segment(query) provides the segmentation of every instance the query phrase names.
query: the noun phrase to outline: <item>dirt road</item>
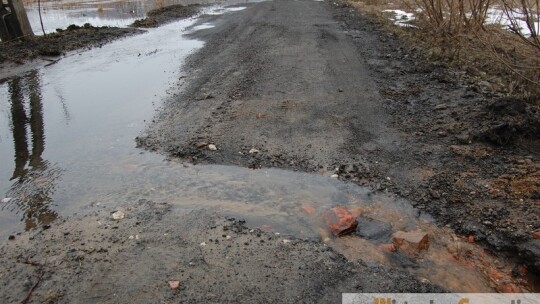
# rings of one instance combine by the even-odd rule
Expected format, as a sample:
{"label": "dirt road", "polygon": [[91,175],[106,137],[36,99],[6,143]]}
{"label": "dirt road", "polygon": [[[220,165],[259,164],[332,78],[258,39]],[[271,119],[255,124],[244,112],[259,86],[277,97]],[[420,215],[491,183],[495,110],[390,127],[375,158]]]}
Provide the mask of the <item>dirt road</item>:
{"label": "dirt road", "polygon": [[[458,69],[451,69],[425,61],[418,50],[405,47],[396,37],[343,3],[303,1],[274,1],[246,5],[246,9],[227,16],[202,18],[201,23],[212,22],[216,27],[196,32],[193,36],[206,42],[205,48],[190,57],[187,66],[188,72],[181,95],[171,97],[147,132],[137,139],[140,145],[199,163],[235,164],[252,168],[277,167],[304,171],[337,173],[339,178],[409,198],[418,209],[434,215],[441,225],[449,225],[457,231],[487,245],[499,255],[511,254],[517,265],[527,264],[530,270],[540,270],[540,241],[532,236],[540,229],[540,167],[538,154],[540,122],[538,110],[518,100],[509,99],[491,92],[488,87]],[[217,151],[209,150],[207,144],[215,144]]]}
{"label": "dirt road", "polygon": [[[462,281],[481,279],[486,291],[531,291],[540,289],[534,275],[540,268],[540,215],[539,111],[530,105],[492,93],[487,86],[459,70],[427,62],[418,50],[408,48],[390,31],[341,2],[299,1],[252,2],[229,10],[225,15],[202,15],[189,36],[204,41],[206,45],[188,58],[177,90],[171,89],[162,109],[136,142],[139,146],[183,159],[172,169],[189,168],[204,182],[195,191],[217,187],[203,179],[210,175],[185,162],[236,165],[255,169],[269,167],[318,173],[372,188],[365,194],[375,200],[392,196],[380,211],[384,212],[390,202],[412,203],[412,214],[420,221],[433,215],[440,230],[451,228],[461,235],[430,233],[431,253],[438,249],[436,257],[477,271]],[[414,272],[419,264],[400,253],[390,244],[376,244],[376,254],[394,258],[386,267],[371,259],[363,260],[360,249],[349,247],[355,258],[348,260],[322,228],[321,239],[303,239],[225,216],[213,205],[195,201],[182,209],[173,202],[156,202],[146,199],[134,200],[132,195],[120,208],[96,203],[83,210],[87,215],[75,215],[11,237],[0,246],[0,262],[5,270],[0,273],[0,298],[2,303],[20,302],[27,297],[32,302],[91,303],[236,302],[339,303],[342,292],[441,292],[450,289],[456,277],[428,260],[426,269],[439,274],[433,282]],[[292,209],[322,221],[320,212],[339,204],[339,194],[331,204],[313,207],[287,202],[273,206],[286,214]],[[157,175],[144,175],[147,170],[143,165],[136,173],[144,180]],[[185,179],[181,181],[187,188],[196,186],[192,179]],[[239,178],[220,187],[231,187],[244,181]],[[359,236],[340,238],[346,246],[348,239],[361,240]],[[122,216],[112,219],[112,211],[122,211]],[[160,178],[171,179],[162,170]],[[275,192],[261,188],[270,197]]]}
{"label": "dirt road", "polygon": [[[170,102],[171,110],[167,109],[143,140],[146,144],[179,156],[187,156],[210,162],[239,164],[256,168],[263,166],[285,166],[309,168],[315,171],[320,166],[325,168],[343,159],[360,160],[362,150],[369,150],[381,145],[391,152],[399,138],[387,130],[388,120],[381,108],[382,99],[363,59],[358,53],[353,41],[344,32],[339,22],[333,19],[328,3],[296,2],[271,2],[254,5],[227,18],[209,18],[205,20],[217,24],[214,28],[198,32],[194,37],[206,40],[206,47],[190,59],[189,66],[191,70],[187,89],[181,98]],[[219,148],[218,152],[197,156],[201,152],[195,146],[202,142],[213,143]],[[251,148],[261,150],[257,155],[249,154]]]}
{"label": "dirt road", "polygon": [[[2,303],[18,303],[33,290],[30,303],[236,303],[245,301],[283,303],[340,303],[342,292],[380,292],[384,291],[439,292],[445,289],[415,279],[405,272],[376,265],[367,265],[362,262],[350,262],[323,243],[302,240],[246,227],[243,221],[231,218],[224,218],[207,211],[182,212],[170,205],[142,200],[119,208],[126,216],[120,220],[113,220],[108,210],[102,210],[87,216],[68,220],[41,233],[19,236],[0,249],[0,261],[5,267],[0,277],[3,283],[1,296]],[[180,281],[180,287],[176,289],[169,288],[168,281]]]}

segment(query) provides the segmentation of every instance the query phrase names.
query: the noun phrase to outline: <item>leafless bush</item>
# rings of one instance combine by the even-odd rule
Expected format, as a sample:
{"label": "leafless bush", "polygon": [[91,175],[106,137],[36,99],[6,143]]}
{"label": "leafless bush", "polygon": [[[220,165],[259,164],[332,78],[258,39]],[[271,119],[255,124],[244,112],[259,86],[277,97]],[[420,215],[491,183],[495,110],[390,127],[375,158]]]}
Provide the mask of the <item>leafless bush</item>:
{"label": "leafless bush", "polygon": [[540,0],[502,0],[503,10],[508,22],[508,29],[519,36],[525,43],[539,50],[540,50],[540,41],[539,37],[540,27]]}
{"label": "leafless bush", "polygon": [[534,103],[538,103],[540,94],[540,53],[539,20],[540,16],[539,7],[539,0],[501,0],[502,15],[501,22],[505,24],[506,30],[492,31],[490,35],[486,35],[480,39],[491,53],[494,60],[505,67],[508,72],[509,79],[507,88],[509,92],[521,95],[527,98]]}
{"label": "leafless bush", "polygon": [[[510,94],[516,94],[529,99],[532,103],[538,103],[540,93],[540,0],[412,0],[413,5],[410,9],[419,8],[418,23],[424,33],[431,33],[430,40],[433,48],[438,49],[442,57],[447,58],[459,65],[475,66],[487,74],[487,78],[498,79],[497,83],[504,83],[503,90]],[[499,27],[486,25],[489,9],[497,7],[502,10],[501,23],[505,24],[508,29],[504,30]]]}
{"label": "leafless bush", "polygon": [[[463,68],[469,76],[489,82],[494,91],[523,97],[535,104],[540,104],[540,0],[401,0],[399,4],[386,0],[349,0],[357,4],[362,3],[361,9],[366,12],[366,2],[375,3],[369,7],[370,12],[380,12],[385,9],[403,9],[409,12],[417,12],[412,27],[391,29],[407,40],[423,49],[428,58],[459,68]],[[500,14],[501,24],[507,24],[506,28],[494,23],[496,14]]]}
{"label": "leafless bush", "polygon": [[478,39],[489,53],[488,59],[492,62],[490,68],[493,69],[499,67],[498,69],[506,74],[506,91],[510,94],[516,94],[526,98],[537,104],[540,93],[540,50],[526,39],[516,34],[500,29],[492,29],[483,35],[479,35]]}
{"label": "leafless bush", "polygon": [[491,3],[490,0],[414,0],[415,6],[420,9],[419,16],[421,21],[425,22],[431,29],[439,34],[451,36],[471,32],[477,31],[483,28],[488,9]]}

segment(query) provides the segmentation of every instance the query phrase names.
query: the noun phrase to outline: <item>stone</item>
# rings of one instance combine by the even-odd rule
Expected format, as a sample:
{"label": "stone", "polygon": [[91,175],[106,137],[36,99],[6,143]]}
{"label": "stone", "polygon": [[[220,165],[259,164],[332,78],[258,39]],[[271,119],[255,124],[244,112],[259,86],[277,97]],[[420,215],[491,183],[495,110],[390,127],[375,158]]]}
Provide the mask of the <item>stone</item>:
{"label": "stone", "polygon": [[319,231],[320,236],[322,240],[324,243],[328,243],[330,240],[330,236],[329,238],[328,231],[326,229],[320,228]]}
{"label": "stone", "polygon": [[196,144],[195,143],[195,147],[199,149],[200,149],[205,147],[209,144],[205,142],[200,142]]}
{"label": "stone", "polygon": [[429,239],[428,234],[420,230],[407,232],[401,231],[395,232],[392,236],[392,240],[394,245],[396,249],[404,253],[409,256],[414,257],[418,256],[422,251],[428,250],[429,246]]}
{"label": "stone", "polygon": [[171,289],[178,289],[180,286],[180,282],[176,280],[172,280],[168,281],[168,284]]}
{"label": "stone", "polygon": [[112,213],[112,218],[115,220],[119,220],[124,219],[125,215],[124,212],[120,211],[115,211],[117,212]]}
{"label": "stone", "polygon": [[357,217],[358,225],[356,228],[356,235],[365,239],[382,242],[386,242],[390,239],[392,232],[392,225],[389,223],[369,218],[362,216]]}
{"label": "stone", "polygon": [[448,108],[447,104],[439,104],[434,107],[436,111],[437,110],[443,110]]}
{"label": "stone", "polygon": [[391,244],[383,244],[379,245],[380,250],[381,250],[388,253],[395,252],[397,250],[394,244],[390,243]]}
{"label": "stone", "polygon": [[340,236],[348,234],[352,232],[357,228],[358,222],[354,216],[346,209],[342,207],[334,207],[324,213],[324,217],[326,221],[328,227],[334,236]]}
{"label": "stone", "polygon": [[260,151],[257,149],[253,148],[249,150],[249,154],[259,153]]}
{"label": "stone", "polygon": [[533,237],[536,239],[540,239],[540,231],[537,231],[533,232]]}
{"label": "stone", "polygon": [[217,149],[216,145],[212,144],[209,144],[208,147],[209,150],[212,151],[216,151]]}
{"label": "stone", "polygon": [[315,212],[315,208],[313,206],[309,205],[302,205],[301,209],[308,215],[313,215]]}

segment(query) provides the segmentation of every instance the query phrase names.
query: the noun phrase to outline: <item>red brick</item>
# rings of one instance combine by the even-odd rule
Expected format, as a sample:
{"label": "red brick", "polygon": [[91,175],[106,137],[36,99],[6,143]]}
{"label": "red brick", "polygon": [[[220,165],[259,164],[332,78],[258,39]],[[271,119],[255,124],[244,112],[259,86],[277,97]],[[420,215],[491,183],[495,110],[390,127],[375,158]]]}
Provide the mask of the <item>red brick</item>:
{"label": "red brick", "polygon": [[354,216],[346,209],[342,207],[335,207],[325,212],[324,217],[326,221],[328,227],[334,236],[340,236],[345,235],[352,232],[357,228],[358,222]]}
{"label": "red brick", "polygon": [[429,241],[428,234],[422,231],[421,230],[408,232],[400,231],[395,232],[392,236],[393,243],[396,248],[401,251],[408,255],[413,257],[418,255],[422,251],[429,249]]}

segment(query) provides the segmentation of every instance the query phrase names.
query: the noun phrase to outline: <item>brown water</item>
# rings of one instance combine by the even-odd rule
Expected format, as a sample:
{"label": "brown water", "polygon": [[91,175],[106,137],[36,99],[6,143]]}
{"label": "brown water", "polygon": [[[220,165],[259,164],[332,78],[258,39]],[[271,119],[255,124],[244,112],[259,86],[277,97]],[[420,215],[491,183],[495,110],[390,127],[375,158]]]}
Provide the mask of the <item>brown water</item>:
{"label": "brown water", "polygon": [[[88,212],[97,208],[111,208],[122,203],[144,199],[175,204],[180,208],[204,208],[223,214],[246,219],[249,226],[257,226],[269,231],[324,241],[350,259],[361,259],[369,263],[382,263],[402,268],[436,284],[461,292],[486,292],[501,290],[509,283],[524,286],[528,282],[518,282],[508,275],[514,266],[511,261],[498,260],[476,245],[468,243],[448,229],[437,227],[430,217],[411,207],[410,203],[388,194],[374,193],[368,189],[338,181],[328,174],[311,174],[272,169],[252,170],[240,167],[211,165],[195,166],[176,160],[166,160],[163,156],[136,149],[134,139],[145,127],[162,101],[176,94],[183,87],[181,65],[186,56],[202,46],[203,42],[186,39],[184,33],[209,28],[212,24],[196,24],[196,20],[185,20],[151,30],[145,34],[123,39],[94,50],[68,56],[57,63],[0,81],[0,199],[6,198],[0,205],[0,237],[53,224],[57,217]],[[410,259],[398,253],[384,251],[382,243],[363,239],[354,235],[338,238],[329,236],[322,218],[322,213],[335,206],[342,206],[352,210],[361,210],[362,215],[390,223],[393,231],[421,229],[430,235],[430,249],[418,259]],[[209,8],[207,12],[234,14],[242,8],[228,10],[218,6]]]}

